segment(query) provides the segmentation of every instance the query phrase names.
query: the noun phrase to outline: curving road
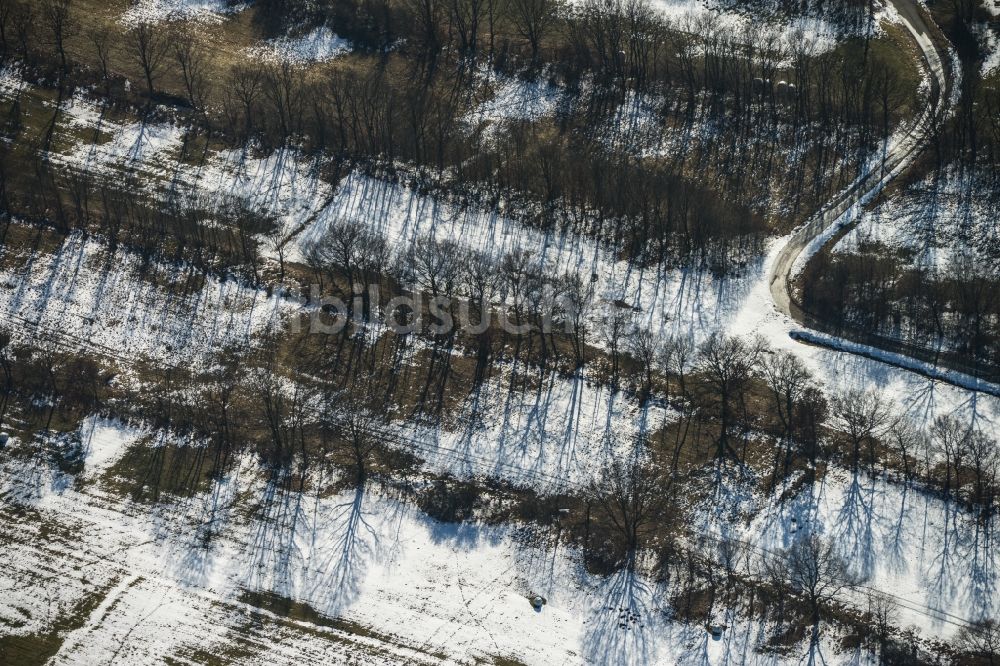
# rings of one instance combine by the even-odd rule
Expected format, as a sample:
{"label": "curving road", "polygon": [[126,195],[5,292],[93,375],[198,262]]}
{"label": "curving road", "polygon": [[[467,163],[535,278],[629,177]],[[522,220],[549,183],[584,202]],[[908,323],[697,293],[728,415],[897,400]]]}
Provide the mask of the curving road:
{"label": "curving road", "polygon": [[[860,207],[880,193],[889,183],[913,163],[926,145],[933,128],[947,113],[951,96],[951,81],[945,65],[947,55],[939,50],[932,39],[930,30],[916,0],[890,0],[921,54],[931,87],[927,106],[919,117],[901,137],[891,142],[883,161],[872,170],[863,174],[805,223],[793,232],[774,260],[768,277],[770,294],[777,309],[804,327],[819,330],[823,329],[822,322],[803,310],[793,294],[793,275],[815,252],[838,237],[838,233],[856,221]],[[822,331],[818,336],[805,331],[795,337],[843,351],[869,357],[970,389],[994,392],[995,388],[973,377],[939,369],[924,359],[832,337]]]}

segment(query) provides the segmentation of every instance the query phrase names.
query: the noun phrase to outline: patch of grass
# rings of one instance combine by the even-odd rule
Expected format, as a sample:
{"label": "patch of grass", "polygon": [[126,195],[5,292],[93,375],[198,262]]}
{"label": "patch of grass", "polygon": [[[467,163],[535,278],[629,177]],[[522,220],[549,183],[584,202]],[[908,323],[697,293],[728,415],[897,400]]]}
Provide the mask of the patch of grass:
{"label": "patch of grass", "polygon": [[[340,618],[331,618],[321,613],[306,603],[294,601],[286,597],[268,592],[255,592],[244,590],[239,597],[239,601],[280,616],[298,622],[331,629],[352,635],[366,638],[393,645],[399,645],[422,652],[432,657],[442,660],[446,659],[446,655],[430,652],[417,647],[402,644],[398,639],[375,631],[361,624]],[[339,640],[335,637],[326,632],[317,632],[318,636],[327,640]],[[296,629],[302,631],[309,630],[297,624]]]}
{"label": "patch of grass", "polygon": [[498,656],[493,656],[492,659],[492,663],[496,666],[526,666],[523,662],[510,657]]}
{"label": "patch of grass", "polygon": [[124,495],[130,495],[133,500],[143,502],[157,502],[163,494],[177,496],[189,496],[210,490],[213,480],[221,471],[216,468],[216,458],[206,446],[181,446],[174,444],[150,446],[148,442],[140,442],[128,449],[124,455],[105,472],[101,479],[103,486]]}
{"label": "patch of grass", "polygon": [[66,154],[70,153],[79,146],[101,146],[113,140],[113,135],[98,128],[92,128],[66,122],[65,117],[61,116],[57,122],[57,126],[51,148],[52,152]]}
{"label": "patch of grass", "polygon": [[106,597],[112,583],[105,589],[93,591],[76,602],[70,611],[57,618],[48,632],[16,636],[0,636],[0,663],[21,666],[32,666],[45,664],[58,652],[62,645],[66,634],[83,626],[93,611]]}
{"label": "patch of grass", "polygon": [[214,651],[210,651],[206,648],[197,648],[189,654],[186,653],[184,661],[168,657],[164,657],[164,662],[169,665],[184,666],[192,661],[205,666],[221,666],[229,664],[239,663],[245,660],[249,660],[260,652],[260,647],[252,642],[241,638],[236,635],[230,635],[225,645]]}
{"label": "patch of grass", "polygon": [[321,613],[306,603],[298,602],[277,594],[269,592],[256,592],[244,590],[239,597],[239,601],[286,618],[318,626],[330,628],[356,635],[389,642],[387,638],[365,626],[342,618],[331,618]]}
{"label": "patch of grass", "polygon": [[[35,254],[53,254],[60,249],[65,240],[65,236],[47,227],[23,224],[12,220],[5,228],[6,230],[0,238],[0,270],[10,271],[25,268],[25,259]],[[13,287],[0,281],[0,289]]]}

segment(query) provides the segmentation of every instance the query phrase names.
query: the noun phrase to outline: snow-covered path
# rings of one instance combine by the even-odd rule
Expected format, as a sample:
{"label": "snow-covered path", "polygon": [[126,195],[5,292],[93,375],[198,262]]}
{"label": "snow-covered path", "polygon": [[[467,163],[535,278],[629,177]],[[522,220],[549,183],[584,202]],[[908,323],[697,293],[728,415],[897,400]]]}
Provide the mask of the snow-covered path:
{"label": "snow-covered path", "polygon": [[[820,249],[839,238],[842,231],[852,226],[861,218],[863,207],[881,193],[887,185],[910,167],[928,143],[935,125],[945,117],[954,101],[953,86],[944,64],[948,54],[941,53],[933,41],[918,5],[910,0],[891,0],[898,15],[921,53],[930,86],[928,105],[918,119],[908,127],[902,128],[891,138],[885,151],[871,167],[809,220],[787,237],[777,253],[770,258],[767,273],[774,307],[803,326],[826,328],[825,323],[803,309],[793,295],[793,278]],[[797,332],[799,339],[843,352],[869,358],[963,388],[1000,396],[1000,387],[982,381],[976,378],[897,353],[811,331]]]}

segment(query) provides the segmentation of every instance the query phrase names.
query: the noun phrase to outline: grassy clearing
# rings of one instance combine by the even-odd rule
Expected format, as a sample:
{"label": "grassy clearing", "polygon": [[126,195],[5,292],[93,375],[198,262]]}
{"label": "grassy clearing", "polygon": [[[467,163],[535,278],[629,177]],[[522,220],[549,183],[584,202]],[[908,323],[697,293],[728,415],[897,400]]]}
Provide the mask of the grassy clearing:
{"label": "grassy clearing", "polygon": [[164,495],[187,497],[210,490],[213,482],[224,472],[219,460],[204,446],[181,446],[173,444],[154,444],[150,438],[129,448],[124,455],[105,472],[100,480],[102,487],[130,496],[135,501],[157,502]]}
{"label": "grassy clearing", "polygon": [[[377,648],[358,644],[347,638],[339,637],[321,629],[331,629],[345,634],[375,641],[389,645],[395,645],[421,653],[432,659],[440,660],[447,659],[446,655],[427,651],[417,647],[401,644],[399,639],[376,631],[369,627],[340,617],[332,618],[321,613],[306,603],[294,601],[286,597],[269,592],[256,592],[244,590],[239,597],[239,602],[293,621],[291,627],[298,631],[313,633],[323,639],[340,641],[355,645],[356,649],[375,654],[383,652]],[[317,629],[311,630],[310,625]]]}
{"label": "grassy clearing", "polygon": [[103,602],[114,583],[102,589],[89,591],[77,601],[69,611],[58,616],[47,632],[37,634],[0,636],[0,662],[20,666],[40,666],[48,662],[60,649],[67,633],[83,627],[93,611]]}

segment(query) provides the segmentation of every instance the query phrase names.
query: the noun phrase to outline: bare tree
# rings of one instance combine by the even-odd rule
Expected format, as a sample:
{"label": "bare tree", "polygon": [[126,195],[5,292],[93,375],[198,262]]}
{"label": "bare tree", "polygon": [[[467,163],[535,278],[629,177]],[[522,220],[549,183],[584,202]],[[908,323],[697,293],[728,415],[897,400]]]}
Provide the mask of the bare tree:
{"label": "bare tree", "polygon": [[559,316],[564,325],[564,330],[571,335],[574,349],[575,366],[578,370],[585,364],[586,334],[586,317],[593,293],[591,286],[585,283],[582,277],[575,270],[564,274],[560,279],[561,285],[559,290],[560,298],[557,303]]}
{"label": "bare tree", "polygon": [[850,574],[844,561],[836,551],[834,544],[821,538],[815,534],[809,534],[769,560],[767,566],[777,569],[775,577],[781,580],[797,595],[801,596],[809,605],[812,628],[810,647],[811,652],[818,648],[819,640],[819,629],[822,607],[835,601],[840,593],[846,589],[854,586],[858,583]]}
{"label": "bare tree", "polygon": [[678,390],[681,397],[687,397],[687,377],[696,358],[696,348],[690,337],[677,335],[670,335],[661,343],[657,361],[660,368],[666,375],[667,383],[667,397],[670,397],[670,376],[676,376],[678,381]]}
{"label": "bare tree", "polygon": [[508,5],[510,19],[519,35],[524,39],[528,41],[531,48],[533,60],[537,60],[542,41],[556,23],[558,6],[556,0],[509,0]]}
{"label": "bare tree", "polygon": [[115,46],[107,30],[96,29],[88,32],[88,38],[93,48],[96,57],[101,78],[107,88],[110,84],[111,76],[110,62]]}
{"label": "bare tree", "polygon": [[[501,298],[509,302],[514,319],[513,324],[518,327],[522,327],[532,275],[535,271],[535,259],[533,254],[529,251],[518,248],[504,255],[499,266],[502,288]],[[501,310],[501,315],[506,316],[505,312]]]}
{"label": "bare tree", "polygon": [[0,63],[5,63],[9,52],[10,31],[15,8],[13,0],[0,0]]}
{"label": "bare tree", "polygon": [[65,46],[66,40],[74,35],[77,30],[77,25],[71,13],[71,0],[45,0],[42,4],[42,15],[46,23],[52,43],[59,56],[61,65],[61,75],[65,76],[69,71],[69,65]]}
{"label": "bare tree", "polygon": [[441,48],[440,26],[444,23],[441,16],[443,12],[442,8],[443,0],[408,0],[409,8],[414,20],[414,24],[417,40],[427,56],[432,58],[437,55]]}
{"label": "bare tree", "polygon": [[3,382],[0,388],[0,427],[2,427],[7,413],[10,399],[14,392],[15,386],[13,371],[13,366],[14,356],[11,344],[11,337],[9,333],[5,331],[0,331],[0,368],[3,374]]}
{"label": "bare tree", "polygon": [[305,446],[305,425],[308,419],[308,407],[314,396],[313,392],[299,383],[283,381],[273,357],[251,377],[251,389],[259,407],[268,435],[260,450],[261,459],[277,474],[287,471],[298,453],[300,463],[304,465],[308,463]]}
{"label": "bare tree", "polygon": [[956,638],[957,647],[965,653],[975,657],[982,663],[994,666],[1000,663],[1000,626],[994,619],[987,619],[962,628]]}
{"label": "bare tree", "polygon": [[980,519],[987,525],[993,513],[993,507],[998,475],[1000,471],[1000,455],[997,451],[997,442],[980,431],[973,431],[965,440],[966,453],[963,457],[973,476],[973,484],[972,493],[968,497],[969,502],[979,510]]}
{"label": "bare tree", "polygon": [[798,358],[785,351],[780,351],[765,356],[762,361],[763,372],[772,396],[776,414],[781,428],[779,443],[775,450],[774,468],[772,475],[772,488],[777,481],[779,460],[783,458],[786,475],[791,462],[792,448],[792,440],[797,422],[797,406],[809,386],[810,374]]}
{"label": "bare tree", "polygon": [[795,404],[802,396],[811,378],[809,372],[797,357],[786,351],[778,351],[773,354],[764,356],[762,364],[763,371],[772,395],[777,415],[782,427],[782,439],[789,437],[793,427]]}
{"label": "bare tree", "polygon": [[469,298],[474,308],[481,313],[485,313],[485,309],[496,299],[500,290],[500,279],[497,266],[488,255],[480,252],[471,252],[462,257],[460,267],[460,281],[464,295]]}
{"label": "bare tree", "polygon": [[636,327],[628,335],[628,351],[639,366],[639,371],[643,379],[640,391],[643,396],[647,396],[652,389],[653,375],[659,350],[658,341],[650,330]]}
{"label": "bare tree", "polygon": [[30,60],[30,47],[34,42],[36,13],[32,4],[18,4],[11,14],[10,23],[18,43],[21,59],[26,62]]}
{"label": "bare tree", "polygon": [[449,295],[454,293],[458,281],[462,274],[463,258],[457,244],[450,240],[439,241],[429,236],[424,236],[415,241],[407,255],[411,277],[419,287],[430,292],[432,297]]}
{"label": "bare tree", "polygon": [[230,72],[226,94],[227,106],[236,107],[229,115],[237,117],[242,116],[243,125],[242,138],[245,142],[250,136],[254,125],[254,112],[262,91],[264,71],[260,63],[251,62],[235,66]]}
{"label": "bare tree", "polygon": [[898,620],[898,605],[892,597],[880,591],[872,590],[868,594],[866,615],[870,627],[874,630],[871,638],[877,642],[877,654],[884,658],[889,644],[893,628]]}
{"label": "bare tree", "polygon": [[303,91],[305,86],[303,69],[289,62],[285,61],[278,64],[265,67],[263,79],[265,97],[270,104],[271,116],[277,120],[277,131],[280,138],[279,144],[284,146],[290,136],[300,133],[304,106],[304,98]]}
{"label": "bare tree", "polygon": [[665,487],[650,464],[641,454],[643,444],[637,441],[633,455],[622,458],[613,455],[609,455],[602,469],[599,481],[592,485],[591,492],[596,502],[621,538],[625,549],[624,567],[630,571],[634,570],[638,555],[651,529],[663,515],[669,488]]}
{"label": "bare tree", "polygon": [[611,382],[613,386],[618,386],[622,342],[626,339],[632,326],[632,315],[628,310],[615,306],[611,306],[602,317],[600,333],[602,340],[607,347],[611,358]]}
{"label": "bare tree", "polygon": [[381,425],[384,419],[378,408],[380,404],[373,393],[376,388],[374,377],[366,372],[361,372],[345,391],[328,391],[324,403],[324,425],[332,430],[336,436],[336,446],[333,451],[334,455],[339,456],[341,464],[354,468],[356,485],[363,487],[368,478],[374,454],[382,438]]}
{"label": "bare tree", "polygon": [[761,343],[757,340],[748,340],[735,336],[731,337],[713,333],[699,348],[699,364],[708,382],[714,389],[715,398],[719,401],[720,433],[717,443],[716,458],[721,460],[729,452],[737,461],[739,457],[729,444],[729,431],[732,426],[734,401],[743,404],[744,392],[759,362],[762,350]]}
{"label": "bare tree", "polygon": [[327,285],[345,301],[348,316],[355,315],[354,302],[356,296],[361,295],[364,316],[369,316],[371,307],[369,291],[366,287],[379,277],[389,264],[389,247],[384,237],[361,223],[353,220],[340,220],[329,227],[323,236],[308,246],[306,250],[306,262],[312,268],[323,285],[323,276],[327,277]]}
{"label": "bare tree", "polygon": [[931,436],[935,450],[945,460],[945,477],[943,481],[943,489],[946,494],[951,491],[953,482],[958,483],[958,474],[962,463],[963,455],[966,451],[966,440],[971,434],[970,428],[953,416],[945,415],[937,418],[931,426]]}
{"label": "bare tree", "polygon": [[865,391],[858,389],[851,389],[833,398],[831,405],[831,410],[837,427],[848,436],[851,447],[851,468],[857,470],[862,445],[867,443],[870,455],[870,464],[874,467],[875,453],[875,443],[891,424],[891,414],[880,394],[874,391]]}
{"label": "bare tree", "polygon": [[929,446],[926,434],[921,430],[917,428],[909,421],[905,419],[901,419],[893,424],[889,431],[889,440],[894,447],[896,454],[903,466],[904,481],[909,483],[914,475],[914,467],[919,459],[918,454]]}
{"label": "bare tree", "polygon": [[459,40],[459,49],[464,53],[475,56],[478,45],[478,37],[480,29],[480,24],[483,18],[484,11],[487,11],[487,0],[450,0],[451,21],[455,27]]}
{"label": "bare tree", "polygon": [[161,72],[170,49],[170,43],[166,35],[159,26],[149,23],[141,23],[130,31],[129,40],[133,57],[142,70],[147,86],[147,93],[151,100],[155,91],[154,84]]}
{"label": "bare tree", "polygon": [[[475,335],[478,344],[475,380],[478,384],[483,378],[489,364],[492,348],[490,334],[490,305],[499,295],[501,288],[501,280],[496,263],[486,253],[472,252],[465,255],[461,263],[460,284],[470,310],[462,319],[466,332]],[[479,321],[474,322],[470,311],[475,311]]]}
{"label": "bare tree", "polygon": [[192,34],[188,30],[175,35],[173,41],[173,53],[179,68],[186,96],[191,107],[196,110],[202,110],[206,100],[208,83],[206,62],[203,50]]}

